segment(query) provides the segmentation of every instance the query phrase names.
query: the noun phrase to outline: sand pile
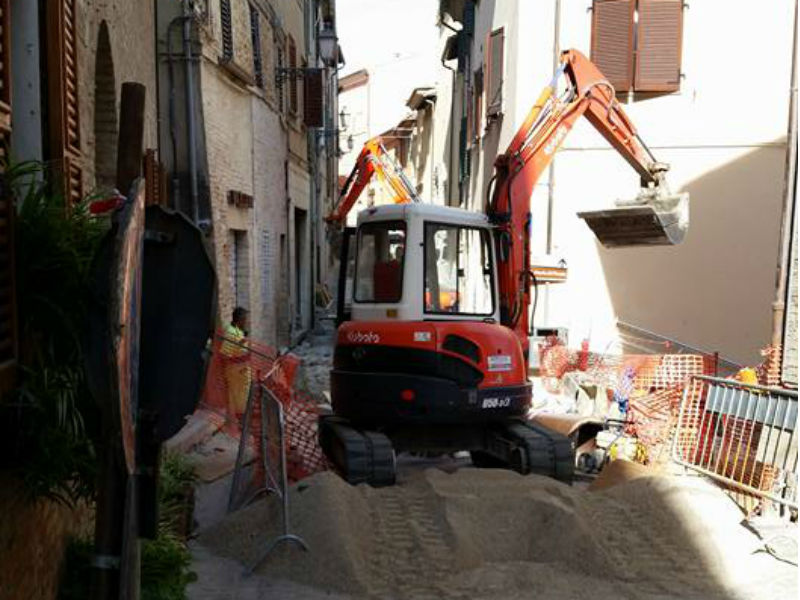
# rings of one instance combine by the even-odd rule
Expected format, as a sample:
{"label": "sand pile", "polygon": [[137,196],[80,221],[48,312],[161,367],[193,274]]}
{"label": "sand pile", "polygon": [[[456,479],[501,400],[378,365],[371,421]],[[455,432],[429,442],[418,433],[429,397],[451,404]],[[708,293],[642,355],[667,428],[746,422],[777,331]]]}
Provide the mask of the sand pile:
{"label": "sand pile", "polygon": [[[721,491],[696,479],[643,478],[599,492],[578,490],[546,478],[498,470],[463,469],[450,474],[434,469],[406,473],[395,487],[378,489],[348,485],[332,473],[321,473],[298,484],[291,492],[293,530],[307,541],[311,552],[305,554],[293,547],[280,548],[256,570],[260,573],[362,598],[589,598],[748,598],[770,598],[796,596],[796,568],[762,554],[751,554],[759,545],[758,539],[739,524],[743,516]],[[272,498],[234,514],[201,534],[199,541],[217,553],[248,564],[262,551],[269,537],[278,533],[278,505]]]}

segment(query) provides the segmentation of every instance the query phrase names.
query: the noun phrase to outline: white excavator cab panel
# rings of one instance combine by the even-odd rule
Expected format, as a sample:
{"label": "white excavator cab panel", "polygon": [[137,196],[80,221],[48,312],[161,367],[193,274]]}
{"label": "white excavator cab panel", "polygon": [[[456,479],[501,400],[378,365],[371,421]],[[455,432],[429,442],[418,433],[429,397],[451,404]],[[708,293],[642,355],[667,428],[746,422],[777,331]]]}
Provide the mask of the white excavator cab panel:
{"label": "white excavator cab panel", "polygon": [[356,321],[379,320],[417,321],[424,320],[499,320],[498,294],[494,250],[490,225],[486,216],[460,209],[419,204],[376,206],[361,212],[358,218],[358,226],[352,246],[355,263],[352,284],[351,318]]}

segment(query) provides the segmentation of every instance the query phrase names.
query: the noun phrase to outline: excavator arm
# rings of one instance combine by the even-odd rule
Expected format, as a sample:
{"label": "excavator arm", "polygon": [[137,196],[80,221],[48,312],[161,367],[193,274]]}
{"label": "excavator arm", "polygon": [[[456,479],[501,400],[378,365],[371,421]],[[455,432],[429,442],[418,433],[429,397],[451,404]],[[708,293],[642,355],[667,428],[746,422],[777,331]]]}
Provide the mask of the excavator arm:
{"label": "excavator arm", "polygon": [[530,267],[531,195],[536,183],[578,119],[584,115],[600,133],[640,176],[642,189],[634,201],[618,202],[616,208],[579,214],[589,225],[603,244],[612,247],[675,244],[682,240],[688,225],[688,194],[671,195],[663,178],[669,166],[657,162],[616,99],[614,89],[591,61],[575,49],[562,52],[560,66],[550,84],[544,89],[505,152],[496,159],[493,191],[486,213],[498,229],[499,278],[502,322],[516,331],[527,356],[529,328],[530,289],[533,282]]}
{"label": "excavator arm", "polygon": [[389,189],[396,203],[419,202],[419,196],[411,183],[401,168],[387,151],[380,136],[370,139],[365,143],[358,157],[352,170],[340,191],[339,201],[332,211],[325,219],[329,223],[344,224],[348,214],[374,175]]}

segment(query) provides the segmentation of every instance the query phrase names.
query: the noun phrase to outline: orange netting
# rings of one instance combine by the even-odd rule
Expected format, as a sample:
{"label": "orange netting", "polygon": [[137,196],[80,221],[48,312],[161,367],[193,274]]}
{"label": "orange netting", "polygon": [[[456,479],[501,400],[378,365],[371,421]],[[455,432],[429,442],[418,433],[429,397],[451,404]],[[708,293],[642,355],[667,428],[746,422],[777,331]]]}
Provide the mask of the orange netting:
{"label": "orange netting", "polygon": [[[317,440],[318,403],[312,394],[296,389],[295,380],[301,361],[293,354],[280,355],[275,348],[249,338],[235,339],[226,337],[223,332],[217,332],[212,345],[201,407],[213,412],[223,419],[225,432],[239,439],[242,434],[243,421],[251,391],[257,391],[256,384],[262,383],[282,405],[285,419],[285,448],[289,481],[296,481],[316,472],[329,468]],[[264,477],[261,457],[265,451],[261,446],[261,402],[252,401],[252,409],[247,425],[246,440],[251,459],[255,459],[252,477],[260,481]]]}

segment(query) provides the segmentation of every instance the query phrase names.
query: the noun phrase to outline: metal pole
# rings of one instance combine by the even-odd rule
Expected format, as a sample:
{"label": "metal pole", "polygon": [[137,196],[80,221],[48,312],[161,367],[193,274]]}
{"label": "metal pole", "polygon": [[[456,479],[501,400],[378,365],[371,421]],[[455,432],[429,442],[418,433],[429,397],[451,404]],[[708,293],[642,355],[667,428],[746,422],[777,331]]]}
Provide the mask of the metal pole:
{"label": "metal pole", "polygon": [[[552,253],[553,235],[553,216],[554,196],[555,174],[555,157],[553,157],[549,166],[548,181],[547,225],[546,238],[546,254]],[[555,10],[553,40],[553,71],[555,74],[559,67],[560,61],[560,40],[561,0],[555,0]]]}
{"label": "metal pole", "polygon": [[793,225],[793,210],[795,202],[795,183],[797,163],[797,131],[796,110],[797,88],[797,69],[796,60],[797,54],[798,10],[797,3],[795,3],[790,83],[789,112],[787,138],[786,161],[784,187],[784,204],[782,216],[779,254],[776,277],[777,276],[775,300],[773,304],[773,322],[771,344],[776,346],[782,343],[785,308],[787,271],[789,267],[789,255]]}
{"label": "metal pole", "polygon": [[185,0],[183,6],[184,10],[183,33],[183,43],[184,57],[186,65],[185,78],[186,109],[189,177],[192,218],[195,224],[199,224],[198,185],[197,180],[197,159],[194,85],[193,58],[191,38],[192,20],[192,0]]}

